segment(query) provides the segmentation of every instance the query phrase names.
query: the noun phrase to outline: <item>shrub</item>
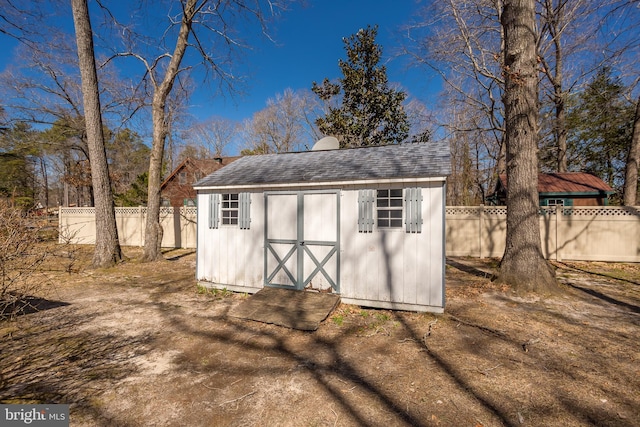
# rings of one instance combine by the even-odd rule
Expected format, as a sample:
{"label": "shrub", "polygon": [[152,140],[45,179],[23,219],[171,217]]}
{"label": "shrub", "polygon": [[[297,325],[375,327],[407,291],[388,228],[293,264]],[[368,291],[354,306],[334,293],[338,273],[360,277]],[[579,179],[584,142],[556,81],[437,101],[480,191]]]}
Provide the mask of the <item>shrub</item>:
{"label": "shrub", "polygon": [[43,285],[43,281],[36,275],[40,266],[46,258],[46,251],[38,251],[36,245],[38,241],[37,226],[25,215],[23,210],[12,207],[4,200],[0,200],[0,318],[10,318],[22,312],[30,306],[30,296]]}

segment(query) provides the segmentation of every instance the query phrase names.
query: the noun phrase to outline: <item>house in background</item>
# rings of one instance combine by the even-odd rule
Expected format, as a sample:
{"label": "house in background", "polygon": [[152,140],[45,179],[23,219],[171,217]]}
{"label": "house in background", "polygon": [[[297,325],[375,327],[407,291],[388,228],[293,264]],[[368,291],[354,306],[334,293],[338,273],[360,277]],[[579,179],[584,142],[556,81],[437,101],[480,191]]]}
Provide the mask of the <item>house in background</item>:
{"label": "house in background", "polygon": [[202,178],[240,158],[241,157],[220,157],[212,159],[194,159],[188,158],[178,165],[174,170],[164,181],[161,186],[161,202],[162,206],[169,207],[196,206],[196,193],[193,187],[194,183]]}
{"label": "house in background", "polygon": [[450,172],[449,145],[435,142],[343,149],[333,149],[322,144],[324,138],[313,147],[317,151],[247,156],[195,183],[198,200],[196,277],[200,284],[210,287],[253,293],[265,287],[275,287],[302,291],[308,289],[339,294],[342,302],[372,307],[408,310],[442,312],[445,304],[445,208],[446,178]]}
{"label": "house in background", "polygon": [[[610,197],[614,192],[612,188],[598,177],[587,173],[579,172],[569,172],[565,173],[539,173],[538,180],[539,206],[608,206]],[[507,178],[506,174],[501,174],[493,194],[489,196],[489,203],[493,205],[504,206],[506,202]]]}

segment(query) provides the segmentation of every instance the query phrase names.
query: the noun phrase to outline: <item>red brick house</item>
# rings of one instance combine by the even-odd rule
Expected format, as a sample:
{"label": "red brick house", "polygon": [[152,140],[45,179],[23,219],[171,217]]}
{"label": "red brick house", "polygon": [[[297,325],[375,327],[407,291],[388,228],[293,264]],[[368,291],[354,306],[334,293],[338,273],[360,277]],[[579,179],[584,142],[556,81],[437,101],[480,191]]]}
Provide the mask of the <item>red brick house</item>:
{"label": "red brick house", "polygon": [[[587,173],[579,172],[569,172],[565,173],[539,173],[538,180],[539,206],[606,206],[609,202],[609,197],[615,192],[612,188],[598,177]],[[489,196],[490,203],[494,205],[506,205],[506,199],[507,179],[506,174],[501,174],[493,194]]]}
{"label": "red brick house", "polygon": [[174,207],[189,206],[196,206],[196,193],[193,188],[193,184],[200,179],[240,158],[240,156],[234,157],[226,157],[210,159],[195,159],[187,158],[179,165],[174,170],[164,181],[161,186],[161,205]]}

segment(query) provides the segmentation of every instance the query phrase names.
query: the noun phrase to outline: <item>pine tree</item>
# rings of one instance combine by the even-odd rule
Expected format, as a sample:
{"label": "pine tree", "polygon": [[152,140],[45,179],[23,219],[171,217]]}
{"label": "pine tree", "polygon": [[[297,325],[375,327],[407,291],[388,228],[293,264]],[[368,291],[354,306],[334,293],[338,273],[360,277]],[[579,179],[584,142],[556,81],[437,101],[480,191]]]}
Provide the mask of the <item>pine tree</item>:
{"label": "pine tree", "polygon": [[624,179],[627,154],[630,146],[635,106],[625,100],[624,94],[627,90],[621,81],[613,75],[612,69],[605,67],[600,70],[584,91],[580,94],[576,106],[568,114],[570,161],[569,168],[587,171],[598,176],[614,188],[620,187]]}
{"label": "pine tree", "polygon": [[329,106],[326,116],[317,119],[316,123],[322,134],[334,136],[339,140],[341,147],[379,145],[402,142],[408,137],[409,125],[402,103],[406,97],[405,92],[389,88],[385,65],[379,65],[382,53],[381,47],[375,43],[378,28],[369,26],[365,29],[361,29],[355,34],[343,39],[348,59],[338,61],[343,75],[336,84],[325,79],[321,85],[313,82],[312,90],[326,103],[340,98],[339,106]]}

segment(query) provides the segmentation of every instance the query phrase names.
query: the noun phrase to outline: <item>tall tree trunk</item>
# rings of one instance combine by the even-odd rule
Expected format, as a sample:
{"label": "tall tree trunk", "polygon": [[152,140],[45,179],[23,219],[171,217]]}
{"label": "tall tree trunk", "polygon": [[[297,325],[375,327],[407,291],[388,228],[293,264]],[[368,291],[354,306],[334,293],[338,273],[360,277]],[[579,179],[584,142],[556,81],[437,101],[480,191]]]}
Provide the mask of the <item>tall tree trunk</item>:
{"label": "tall tree trunk", "polygon": [[635,206],[637,202],[638,166],[639,166],[640,146],[640,99],[639,97],[636,107],[631,144],[628,155],[626,165],[624,191],[624,206]]}
{"label": "tall tree trunk", "polygon": [[503,97],[505,109],[505,126],[507,170],[507,231],[505,252],[501,262],[498,280],[511,285],[517,293],[556,291],[557,287],[554,272],[542,254],[538,212],[539,208],[537,187],[538,175],[537,143],[538,91],[537,80],[535,0],[505,0],[501,23],[505,36],[504,68],[505,80],[505,89]]}
{"label": "tall tree trunk", "polygon": [[93,37],[88,9],[87,0],[72,0],[72,7],[81,76],[85,119],[93,188],[95,197],[95,203],[96,241],[93,262],[93,267],[108,267],[123,259],[119,242],[111,187],[109,178],[100,107],[98,82],[94,56]]}
{"label": "tall tree trunk", "polygon": [[549,28],[549,32],[553,39],[555,61],[553,75],[550,70],[546,70],[546,75],[552,84],[554,91],[554,95],[553,99],[555,111],[555,122],[553,126],[554,137],[557,147],[557,171],[561,173],[567,172],[567,137],[565,103],[566,98],[563,88],[563,50],[561,41],[562,33],[562,25],[564,25],[564,12],[565,4],[562,0],[555,6],[553,0],[546,0],[545,4],[547,20],[547,24]]}
{"label": "tall tree trunk", "polygon": [[567,163],[567,135],[566,122],[565,101],[566,97],[562,87],[562,54],[559,41],[558,39],[556,48],[555,75],[555,79],[553,84],[554,90],[555,117],[554,132],[558,149],[557,160],[557,170],[561,173],[567,172],[568,168]]}
{"label": "tall tree trunk", "polygon": [[184,56],[187,46],[193,18],[196,12],[196,0],[187,0],[183,10],[182,21],[175,47],[161,83],[154,88],[154,94],[152,102],[152,112],[153,138],[149,169],[148,196],[144,249],[142,261],[154,261],[162,258],[161,247],[163,232],[160,222],[160,201],[162,162],[168,126],[167,121],[166,103],[180,69],[180,65]]}
{"label": "tall tree trunk", "polygon": [[43,179],[44,192],[45,210],[45,211],[48,216],[49,200],[48,175],[46,165],[46,163],[43,157],[40,157],[40,163],[41,171]]}
{"label": "tall tree trunk", "polygon": [[153,140],[149,163],[148,186],[147,213],[146,217],[145,230],[144,250],[142,260],[147,262],[162,259],[161,245],[163,236],[163,231],[160,221],[162,162],[164,154],[164,145],[166,137],[166,132],[164,110],[164,105],[158,100],[160,95],[157,91],[153,99],[152,108]]}

